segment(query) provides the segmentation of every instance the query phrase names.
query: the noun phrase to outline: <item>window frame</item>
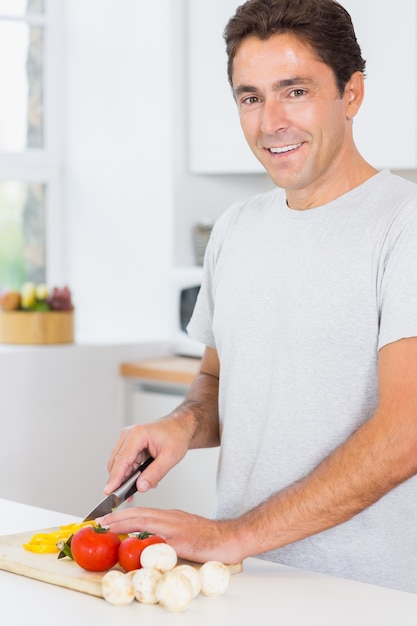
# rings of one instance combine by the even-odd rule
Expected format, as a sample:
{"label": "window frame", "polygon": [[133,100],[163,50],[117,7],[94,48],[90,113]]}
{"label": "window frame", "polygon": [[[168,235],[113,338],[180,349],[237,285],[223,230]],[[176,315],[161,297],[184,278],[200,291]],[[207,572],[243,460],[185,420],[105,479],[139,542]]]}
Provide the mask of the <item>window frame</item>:
{"label": "window frame", "polygon": [[38,182],[46,185],[46,239],[45,243],[46,265],[46,283],[51,284],[60,284],[66,281],[66,273],[64,212],[63,201],[65,102],[64,25],[64,3],[51,0],[46,0],[45,14],[41,16],[37,15],[11,16],[0,14],[0,19],[44,26],[43,73],[43,101],[44,147],[40,149],[28,149],[20,153],[0,152],[0,181],[13,180],[28,182]]}

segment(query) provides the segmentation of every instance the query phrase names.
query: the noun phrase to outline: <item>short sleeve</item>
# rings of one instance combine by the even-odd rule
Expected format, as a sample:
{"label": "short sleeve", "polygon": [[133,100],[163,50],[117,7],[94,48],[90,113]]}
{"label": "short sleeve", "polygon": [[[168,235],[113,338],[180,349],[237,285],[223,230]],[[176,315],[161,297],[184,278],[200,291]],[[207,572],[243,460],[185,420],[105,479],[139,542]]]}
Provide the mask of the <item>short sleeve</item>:
{"label": "short sleeve", "polygon": [[387,344],[400,339],[417,336],[417,220],[416,211],[413,211],[413,215],[407,219],[403,220],[401,226],[392,229],[385,253],[380,292],[380,324],[378,344],[379,349]]}

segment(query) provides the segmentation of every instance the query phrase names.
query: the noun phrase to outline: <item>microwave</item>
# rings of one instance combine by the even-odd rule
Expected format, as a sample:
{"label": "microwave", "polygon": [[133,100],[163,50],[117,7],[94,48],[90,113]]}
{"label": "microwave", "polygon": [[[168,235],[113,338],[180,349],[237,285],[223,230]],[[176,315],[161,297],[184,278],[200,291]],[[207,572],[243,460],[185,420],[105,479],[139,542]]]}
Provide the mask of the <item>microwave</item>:
{"label": "microwave", "polygon": [[173,353],[179,356],[183,356],[201,358],[204,352],[205,345],[190,338],[186,330],[189,321],[192,315],[197,297],[201,286],[203,271],[202,266],[191,266],[189,267],[178,267],[174,269],[173,276],[173,312],[174,316],[173,333]]}

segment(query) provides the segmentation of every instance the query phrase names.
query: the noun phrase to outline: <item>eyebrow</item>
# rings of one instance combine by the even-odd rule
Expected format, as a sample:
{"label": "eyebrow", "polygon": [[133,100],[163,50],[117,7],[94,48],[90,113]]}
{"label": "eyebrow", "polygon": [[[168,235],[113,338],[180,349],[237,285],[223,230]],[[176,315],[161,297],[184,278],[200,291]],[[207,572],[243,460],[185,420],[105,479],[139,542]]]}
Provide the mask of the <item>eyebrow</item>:
{"label": "eyebrow", "polygon": [[[276,90],[297,85],[311,85],[315,82],[311,79],[306,77],[299,76],[295,76],[285,79],[279,80],[274,83],[274,89]],[[238,96],[242,95],[246,93],[258,93],[259,89],[255,86],[242,84],[237,86],[234,90],[234,95]]]}

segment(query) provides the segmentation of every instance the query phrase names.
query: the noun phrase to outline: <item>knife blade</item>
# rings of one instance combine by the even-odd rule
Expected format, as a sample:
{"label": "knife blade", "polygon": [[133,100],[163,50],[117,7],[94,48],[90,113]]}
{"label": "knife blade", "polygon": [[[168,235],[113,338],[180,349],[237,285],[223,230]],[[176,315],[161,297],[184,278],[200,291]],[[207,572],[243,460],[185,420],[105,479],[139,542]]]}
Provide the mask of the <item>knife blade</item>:
{"label": "knife blade", "polygon": [[151,457],[144,461],[134,473],[123,483],[118,488],[108,495],[87,515],[83,521],[89,521],[107,514],[111,512],[126,500],[137,492],[136,482],[139,476],[154,459]]}

